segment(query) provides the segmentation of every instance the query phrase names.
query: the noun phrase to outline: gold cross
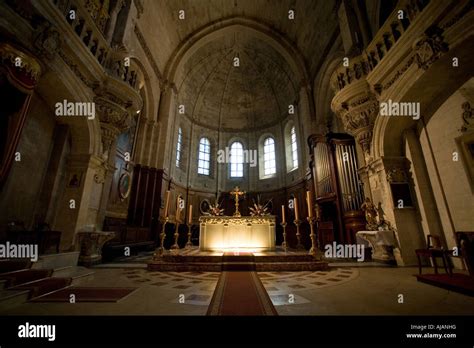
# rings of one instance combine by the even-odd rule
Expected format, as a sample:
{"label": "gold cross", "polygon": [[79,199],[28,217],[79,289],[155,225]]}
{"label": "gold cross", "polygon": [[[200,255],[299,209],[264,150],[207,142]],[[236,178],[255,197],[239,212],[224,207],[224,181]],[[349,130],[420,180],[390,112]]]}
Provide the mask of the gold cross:
{"label": "gold cross", "polygon": [[235,204],[236,210],[233,215],[235,217],[240,217],[241,215],[239,211],[239,196],[243,196],[245,193],[244,191],[240,191],[240,188],[237,186],[229,193],[234,196],[235,202]]}

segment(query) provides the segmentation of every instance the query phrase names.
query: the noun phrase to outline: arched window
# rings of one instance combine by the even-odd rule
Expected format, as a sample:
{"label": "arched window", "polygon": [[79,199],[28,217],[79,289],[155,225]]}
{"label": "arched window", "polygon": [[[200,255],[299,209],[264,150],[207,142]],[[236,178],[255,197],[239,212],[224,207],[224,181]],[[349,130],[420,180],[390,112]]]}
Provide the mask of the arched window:
{"label": "arched window", "polygon": [[264,145],[263,149],[264,155],[264,176],[270,176],[276,173],[276,168],[275,147],[275,142],[273,138],[269,137],[264,140]]}
{"label": "arched window", "polygon": [[182,131],[181,126],[178,130],[178,135],[176,149],[176,167],[180,167],[181,156],[182,146]]}
{"label": "arched window", "polygon": [[198,174],[207,175],[211,174],[210,173],[210,141],[205,137],[201,138],[199,144],[198,165]]}
{"label": "arched window", "polygon": [[292,169],[294,169],[298,168],[298,155],[297,146],[296,133],[295,126],[293,126],[290,131],[291,145]]}
{"label": "arched window", "polygon": [[244,158],[243,147],[242,143],[238,142],[235,142],[231,144],[230,151],[230,176],[233,177],[243,177],[243,168]]}

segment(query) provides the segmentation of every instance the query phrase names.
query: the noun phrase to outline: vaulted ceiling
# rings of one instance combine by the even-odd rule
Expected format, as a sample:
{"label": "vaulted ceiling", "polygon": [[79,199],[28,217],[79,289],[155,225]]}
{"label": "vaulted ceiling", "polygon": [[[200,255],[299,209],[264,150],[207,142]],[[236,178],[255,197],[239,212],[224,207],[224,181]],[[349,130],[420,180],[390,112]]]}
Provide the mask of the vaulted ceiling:
{"label": "vaulted ceiling", "polygon": [[[226,131],[235,131],[264,129],[273,126],[288,115],[288,104],[295,104],[298,97],[299,88],[297,78],[286,60],[273,48],[267,43],[246,33],[236,31],[231,34],[227,33],[211,41],[199,49],[187,60],[183,68],[184,72],[181,78],[177,83],[179,104],[185,105],[186,116],[196,123],[211,129]],[[234,66],[234,59],[238,59],[239,66]]]}
{"label": "vaulted ceiling", "polygon": [[[338,24],[336,7],[338,0],[317,1],[313,0],[174,0],[170,1],[160,0],[144,0],[144,6],[145,10],[139,24],[146,33],[153,54],[157,59],[160,70],[164,71],[166,64],[176,49],[200,29],[224,19],[232,17],[241,17],[253,19],[268,26],[290,41],[301,53],[311,77],[315,75],[338,31]],[[291,21],[288,17],[288,10],[295,10],[295,19]],[[179,20],[179,10],[185,10],[185,19]]]}

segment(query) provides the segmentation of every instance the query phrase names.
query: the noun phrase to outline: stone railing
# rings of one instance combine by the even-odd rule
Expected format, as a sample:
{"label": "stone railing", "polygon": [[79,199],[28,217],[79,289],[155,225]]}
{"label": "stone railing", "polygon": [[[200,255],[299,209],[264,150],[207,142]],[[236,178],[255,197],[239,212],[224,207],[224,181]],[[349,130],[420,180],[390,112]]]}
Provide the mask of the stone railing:
{"label": "stone railing", "polygon": [[[333,73],[331,80],[331,86],[336,93],[352,83],[369,74],[380,62],[408,28],[413,21],[418,15],[428,4],[430,0],[402,0],[395,10],[390,15],[368,46],[361,55],[349,59],[349,66],[346,67],[342,66]],[[400,11],[403,11],[403,18],[400,19]]]}
{"label": "stone railing", "polygon": [[137,72],[126,66],[122,58],[118,58],[114,51],[110,46],[103,34],[107,24],[108,17],[107,10],[99,6],[97,1],[91,0],[82,1],[80,0],[51,0],[58,10],[62,13],[65,20],[69,24],[75,33],[81,40],[102,67],[106,70],[109,75],[126,83],[137,90]]}

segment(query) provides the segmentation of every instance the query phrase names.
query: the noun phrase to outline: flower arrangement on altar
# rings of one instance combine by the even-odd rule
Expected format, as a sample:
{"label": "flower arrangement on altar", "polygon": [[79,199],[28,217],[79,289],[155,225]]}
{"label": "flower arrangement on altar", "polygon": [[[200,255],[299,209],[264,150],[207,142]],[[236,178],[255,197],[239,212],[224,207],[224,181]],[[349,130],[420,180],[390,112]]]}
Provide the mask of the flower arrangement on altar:
{"label": "flower arrangement on altar", "polygon": [[257,203],[253,198],[254,206],[249,208],[251,217],[252,216],[259,216],[257,217],[269,215],[271,214],[268,211],[268,206],[271,201],[271,199],[264,205],[263,206],[260,202],[260,195],[258,195],[257,198]]}
{"label": "flower arrangement on altar", "polygon": [[217,200],[216,200],[215,204],[210,204],[209,206],[209,210],[203,215],[214,216],[222,216],[224,211],[224,209],[221,209],[220,205]]}

